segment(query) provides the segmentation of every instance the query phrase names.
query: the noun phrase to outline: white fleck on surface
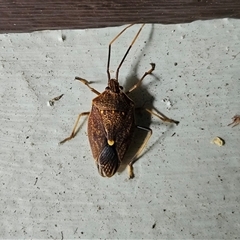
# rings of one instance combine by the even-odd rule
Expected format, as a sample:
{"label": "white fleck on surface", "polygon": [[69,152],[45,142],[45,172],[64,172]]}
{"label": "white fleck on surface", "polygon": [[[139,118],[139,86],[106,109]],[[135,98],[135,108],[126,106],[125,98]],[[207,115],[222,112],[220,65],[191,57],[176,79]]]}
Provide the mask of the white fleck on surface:
{"label": "white fleck on surface", "polygon": [[[87,119],[83,117],[80,122],[80,130],[75,138],[59,147],[58,142],[69,136],[79,112],[90,111],[91,101],[96,95],[78,81],[73,81],[76,76],[84,78],[92,82],[91,86],[101,92],[105,89],[107,82],[106,68],[109,43],[124,27],[80,30],[47,31],[18,34],[0,34],[0,97],[1,134],[0,169],[0,213],[0,238],[48,239],[74,239],[79,238],[90,239],[237,239],[240,235],[240,160],[239,156],[240,130],[239,126],[232,128],[227,126],[233,116],[240,113],[239,103],[240,95],[240,20],[221,19],[209,21],[199,21],[188,24],[166,25],[146,25],[129,54],[120,71],[119,80],[125,89],[130,89],[150,67],[149,63],[156,63],[156,68],[152,76],[147,76],[140,87],[129,94],[138,107],[144,106],[154,108],[171,118],[181,121],[178,126],[165,124],[146,113],[136,114],[138,124],[152,128],[153,134],[142,157],[134,164],[135,178],[128,181],[126,165],[111,179],[100,178],[93,160],[87,138]],[[122,57],[140,26],[136,25],[129,29],[113,44],[110,71],[113,76]],[[227,144],[221,148],[211,146],[208,141],[215,135],[221,136]],[[61,93],[65,95],[51,108],[45,103]],[[131,149],[136,152],[143,140],[135,136]],[[161,100],[167,96],[174,104],[168,111]]]}
{"label": "white fleck on surface", "polygon": [[173,105],[169,98],[170,97],[164,97],[166,98],[162,99],[162,102],[166,104],[166,106],[167,110],[171,110],[170,109]]}

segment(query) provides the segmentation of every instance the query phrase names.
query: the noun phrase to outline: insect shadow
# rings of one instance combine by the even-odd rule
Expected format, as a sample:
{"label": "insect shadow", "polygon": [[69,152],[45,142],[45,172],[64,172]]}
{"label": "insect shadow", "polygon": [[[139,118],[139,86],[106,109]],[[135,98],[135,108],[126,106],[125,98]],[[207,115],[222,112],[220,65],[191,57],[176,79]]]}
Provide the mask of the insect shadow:
{"label": "insect shadow", "polygon": [[[145,108],[153,110],[158,114],[162,116],[167,117],[158,110],[154,108],[154,98],[148,90],[147,87],[142,87],[144,86],[140,85],[135,89],[127,95],[132,99],[135,104],[135,117],[136,125],[143,126],[149,129],[152,122],[152,114],[146,111],[145,112]],[[148,133],[137,128],[133,135],[133,139],[120,166],[118,170],[120,173],[124,171],[126,167],[130,162],[147,137]],[[137,57],[136,56],[137,62],[136,60],[132,68],[131,75],[127,76],[124,84],[123,85],[125,90],[129,89],[139,81],[139,79],[136,75],[137,70],[138,72],[139,64],[147,51],[148,47],[151,46],[151,42],[154,32],[154,24],[152,24],[151,30],[148,38],[144,47]],[[160,81],[160,78],[156,76],[153,71],[152,76],[150,81]],[[144,149],[140,156],[135,160],[137,161],[144,155],[148,152]],[[169,128],[173,125],[166,124]],[[149,77],[143,81],[149,81]],[[164,122],[160,122],[160,124],[165,124]],[[150,148],[156,144],[153,143]],[[156,68],[157,70],[157,65]]]}
{"label": "insect shadow", "polygon": [[[149,92],[146,88],[140,85],[135,90],[128,94],[131,99],[132,99],[135,104],[135,117],[136,125],[144,126],[149,127],[151,123],[151,116],[152,115],[141,109],[147,105],[149,107],[153,106],[154,98]],[[147,132],[136,129],[133,135],[133,139],[128,150],[127,151],[122,163],[122,164],[118,170],[118,172],[123,172],[142,144],[146,138],[148,133]],[[131,75],[127,76],[123,85],[125,90],[129,89],[139,81],[139,79],[136,75],[137,71],[138,73],[139,64],[147,51],[148,47],[151,43],[154,31],[154,25],[152,24],[150,33],[145,45],[141,52],[136,56],[137,62],[136,60],[132,68]],[[143,152],[140,157],[146,152],[144,150]],[[140,70],[144,72],[144,69]],[[154,73],[151,74],[154,75]]]}

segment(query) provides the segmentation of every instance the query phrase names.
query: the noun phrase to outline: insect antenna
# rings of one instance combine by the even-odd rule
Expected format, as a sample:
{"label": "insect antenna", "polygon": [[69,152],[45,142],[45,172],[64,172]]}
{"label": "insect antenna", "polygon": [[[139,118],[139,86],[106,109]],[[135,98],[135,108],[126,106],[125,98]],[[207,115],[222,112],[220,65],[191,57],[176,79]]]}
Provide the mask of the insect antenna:
{"label": "insect antenna", "polygon": [[[108,80],[109,82],[111,78],[109,68],[110,64],[111,50],[111,46],[114,41],[127,29],[133,25],[135,24],[133,23],[129,25],[122,30],[109,44],[108,59],[107,66],[107,70]],[[132,42],[126,52],[117,69],[116,74],[116,80],[118,81],[119,70],[123,63],[130,50],[140,33],[142,29],[145,24],[142,24],[142,25],[138,32],[134,38]]]}

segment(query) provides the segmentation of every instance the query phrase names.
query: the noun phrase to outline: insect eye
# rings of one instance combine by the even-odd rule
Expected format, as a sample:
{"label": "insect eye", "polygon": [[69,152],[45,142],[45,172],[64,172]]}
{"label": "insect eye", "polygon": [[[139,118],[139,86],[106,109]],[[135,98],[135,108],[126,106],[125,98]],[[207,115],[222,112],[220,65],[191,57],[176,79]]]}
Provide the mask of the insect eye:
{"label": "insect eye", "polygon": [[106,90],[109,90],[110,88],[108,86],[104,89]]}

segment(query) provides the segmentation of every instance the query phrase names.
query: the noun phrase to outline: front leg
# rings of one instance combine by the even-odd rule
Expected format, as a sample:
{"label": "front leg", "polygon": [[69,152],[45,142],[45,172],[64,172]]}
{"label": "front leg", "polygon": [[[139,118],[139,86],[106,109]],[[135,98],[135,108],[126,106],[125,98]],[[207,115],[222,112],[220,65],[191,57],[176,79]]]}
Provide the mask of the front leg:
{"label": "front leg", "polygon": [[144,74],[141,78],[131,89],[126,92],[126,94],[127,94],[131,92],[139,86],[142,82],[144,78],[148,75],[152,74],[152,73],[155,69],[155,63],[150,63],[151,67],[152,68],[148,71],[144,73]]}
{"label": "front leg", "polygon": [[90,86],[90,82],[85,79],[79,77],[75,77],[75,80],[78,80],[84,84],[93,92],[98,95],[100,95],[100,93],[95,89]]}

